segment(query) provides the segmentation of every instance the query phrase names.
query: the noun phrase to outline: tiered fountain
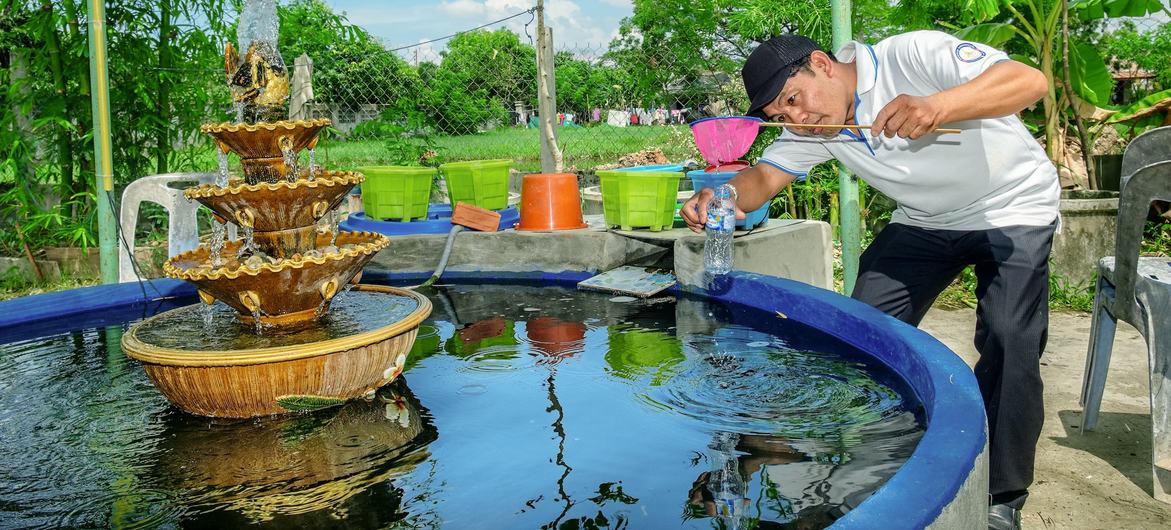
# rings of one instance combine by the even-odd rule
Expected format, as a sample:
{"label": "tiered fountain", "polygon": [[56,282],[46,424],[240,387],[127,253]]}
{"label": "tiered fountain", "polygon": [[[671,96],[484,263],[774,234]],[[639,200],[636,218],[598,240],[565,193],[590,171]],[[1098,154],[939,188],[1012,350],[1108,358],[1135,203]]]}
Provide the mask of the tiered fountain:
{"label": "tiered fountain", "polygon": [[[239,24],[240,50],[247,50],[242,59],[228,43],[224,64],[237,108],[237,122],[205,125],[200,130],[215,139],[221,167],[217,182],[187,189],[185,195],[213,211],[213,241],[193,251],[175,256],[164,264],[165,275],[195,283],[207,308],[187,307],[160,314],[132,327],[121,342],[128,355],[142,362],[150,378],[172,403],[190,412],[210,416],[245,417],[319,408],[368,394],[399,376],[420,322],[431,313],[430,301],[414,292],[385,287],[361,285],[351,290],[366,262],[390,243],[384,235],[367,232],[338,233],[335,209],[353,186],[363,181],[361,173],[323,170],[316,166],[313,154],[319,132],[330,123],[327,119],[287,121],[288,71],[276,49],[277,23],[274,0],[248,1]],[[230,326],[216,321],[218,300],[237,312]],[[224,242],[225,222],[237,223],[244,237],[238,241]],[[227,165],[229,152],[240,157],[243,178],[230,177]],[[297,167],[301,151],[309,149],[307,168]]]}

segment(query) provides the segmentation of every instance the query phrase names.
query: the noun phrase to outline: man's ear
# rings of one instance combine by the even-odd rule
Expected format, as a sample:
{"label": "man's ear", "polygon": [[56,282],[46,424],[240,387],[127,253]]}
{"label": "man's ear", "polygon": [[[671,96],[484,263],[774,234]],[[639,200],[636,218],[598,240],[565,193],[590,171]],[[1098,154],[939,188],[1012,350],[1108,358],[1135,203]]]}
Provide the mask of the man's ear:
{"label": "man's ear", "polygon": [[830,77],[833,77],[834,61],[825,52],[818,50],[810,53],[810,68],[816,71],[819,71]]}

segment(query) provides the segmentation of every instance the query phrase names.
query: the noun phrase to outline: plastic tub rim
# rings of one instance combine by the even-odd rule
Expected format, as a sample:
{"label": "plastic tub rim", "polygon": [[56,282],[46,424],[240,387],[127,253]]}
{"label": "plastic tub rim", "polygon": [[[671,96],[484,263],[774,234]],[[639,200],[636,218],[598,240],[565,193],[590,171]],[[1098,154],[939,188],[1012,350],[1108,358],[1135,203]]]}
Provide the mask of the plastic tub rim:
{"label": "plastic tub rim", "polygon": [[[827,290],[785,279],[733,271],[706,289],[694,289],[698,294],[763,310],[810,325],[859,348],[894,370],[915,392],[926,410],[929,425],[909,459],[883,484],[865,500],[831,525],[834,529],[883,527],[896,520],[903,528],[925,528],[941,517],[942,511],[952,503],[975,470],[975,463],[985,450],[987,437],[983,403],[972,370],[953,352],[930,335],[858,301]],[[108,284],[35,295],[0,302],[0,344],[9,329],[48,320],[65,321],[71,316],[195,295],[193,287],[177,280],[164,279],[148,281],[149,289],[137,283]],[[449,271],[444,280],[492,282],[538,281],[553,285],[571,286],[582,280],[594,276],[595,272],[571,272]],[[367,270],[365,278],[396,282],[417,282],[428,277],[430,273],[390,274]],[[679,293],[682,289],[677,285],[663,294]]]}

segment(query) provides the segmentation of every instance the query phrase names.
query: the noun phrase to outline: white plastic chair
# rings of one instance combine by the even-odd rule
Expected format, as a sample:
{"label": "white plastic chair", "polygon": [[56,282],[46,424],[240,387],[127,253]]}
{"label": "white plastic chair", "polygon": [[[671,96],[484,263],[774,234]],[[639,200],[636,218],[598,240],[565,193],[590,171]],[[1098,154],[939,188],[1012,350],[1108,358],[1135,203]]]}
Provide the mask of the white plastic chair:
{"label": "white plastic chair", "polygon": [[1154,498],[1171,504],[1171,257],[1139,257],[1139,250],[1150,204],[1155,200],[1171,200],[1171,127],[1163,127],[1143,134],[1133,141],[1124,154],[1115,255],[1101,259],[1081,399],[1083,410],[1081,429],[1083,433],[1096,427],[1118,319],[1133,325],[1143,336],[1147,344],[1150,372],[1150,403],[1152,415],[1152,472],[1154,476]]}
{"label": "white plastic chair", "polygon": [[[186,188],[206,183],[214,183],[215,173],[170,173],[142,177],[130,183],[123,192],[119,214],[121,233],[126,240],[118,245],[119,257],[119,282],[139,281],[129,249],[135,248],[135,232],[141,203],[145,201],[162,205],[168,211],[168,258],[194,249],[199,245],[197,215],[200,204],[184,197],[183,193]],[[235,226],[230,224],[228,228],[230,238],[235,240]]]}

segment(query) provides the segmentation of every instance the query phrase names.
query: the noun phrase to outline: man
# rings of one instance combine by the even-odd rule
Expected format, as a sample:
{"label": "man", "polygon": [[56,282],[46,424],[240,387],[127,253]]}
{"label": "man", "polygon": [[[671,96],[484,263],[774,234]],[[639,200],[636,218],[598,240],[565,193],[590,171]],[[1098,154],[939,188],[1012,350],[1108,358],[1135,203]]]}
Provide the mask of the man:
{"label": "man", "polygon": [[[834,158],[899,204],[889,224],[861,255],[859,275],[852,296],[912,325],[917,326],[939,293],[968,265],[975,265],[978,302],[975,344],[981,356],[974,369],[986,405],[990,445],[990,528],[1019,528],[1019,512],[1033,478],[1035,448],[1043,420],[1042,387],[1038,362],[1047,338],[1048,258],[1058,216],[1059,187],[1055,168],[1015,114],[1040,99],[1047,92],[1047,81],[1040,71],[1010,59],[1001,51],[939,32],[919,31],[892,37],[873,46],[851,41],[832,56],[805,37],[790,35],[772,38],[753,51],[741,71],[751,104],[749,114],[771,120],[816,125],[812,128],[788,128],[764,153],[758,164],[730,179],[737,199],[737,215],[756,209],[816,164]],[[692,231],[701,231],[713,190],[703,189],[686,202],[681,212]],[[959,134],[932,133],[943,124],[963,131]],[[870,124],[862,130],[841,129],[834,124]]]}

